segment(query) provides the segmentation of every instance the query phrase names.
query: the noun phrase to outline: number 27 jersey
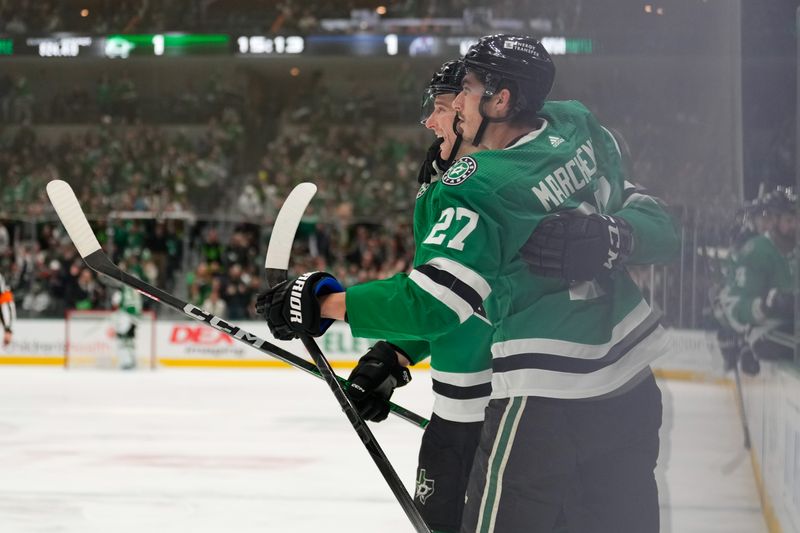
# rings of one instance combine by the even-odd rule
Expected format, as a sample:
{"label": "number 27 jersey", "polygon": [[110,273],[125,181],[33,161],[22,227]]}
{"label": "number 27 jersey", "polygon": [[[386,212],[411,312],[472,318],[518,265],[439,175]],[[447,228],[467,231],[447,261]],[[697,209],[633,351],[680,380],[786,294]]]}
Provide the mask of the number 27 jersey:
{"label": "number 27 jersey", "polygon": [[431,196],[425,204],[429,212],[417,214],[419,240],[412,272],[350,288],[346,293],[349,322],[354,336],[435,340],[475,316],[492,324],[492,397],[537,396],[564,398],[588,398],[615,391],[643,370],[664,350],[664,334],[658,320],[625,270],[593,281],[573,284],[530,274],[518,251],[542,219],[560,210],[578,209],[584,212],[615,213],[624,207],[625,180],[619,153],[612,137],[579,102],[550,102],[544,106],[542,126],[503,150],[485,150],[459,159],[440,180],[421,193]]}

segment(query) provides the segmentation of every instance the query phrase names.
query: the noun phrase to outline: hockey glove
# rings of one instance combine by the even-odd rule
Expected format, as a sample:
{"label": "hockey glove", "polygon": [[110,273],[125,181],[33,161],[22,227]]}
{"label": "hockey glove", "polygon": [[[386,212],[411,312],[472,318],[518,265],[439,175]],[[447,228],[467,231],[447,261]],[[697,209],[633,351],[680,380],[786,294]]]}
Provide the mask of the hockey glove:
{"label": "hockey glove", "polygon": [[402,350],[387,342],[379,341],[362,357],[348,378],[349,384],[346,392],[364,419],[379,422],[388,417],[389,409],[388,401],[391,397],[395,388],[405,386],[412,378],[409,370],[398,362],[397,352]]}
{"label": "hockey glove", "polygon": [[766,317],[780,319],[788,321],[793,320],[794,312],[794,295],[790,292],[775,288],[771,288],[768,292],[766,297],[763,302],[762,307],[763,312]]}
{"label": "hockey glove", "polygon": [[335,320],[321,318],[320,311],[319,296],[333,293],[344,292],[342,285],[330,274],[322,272],[308,272],[294,280],[282,282],[256,297],[256,312],[265,318],[273,336],[280,340],[291,340],[302,334],[318,337],[328,329]]}
{"label": "hockey glove", "polygon": [[630,225],[623,218],[606,215],[592,214],[587,215],[572,211],[564,211],[543,219],[520,250],[523,259],[534,274],[572,281],[589,281],[620,267],[629,256],[633,248],[633,237]]}
{"label": "hockey glove", "polygon": [[447,169],[447,162],[441,159],[441,146],[444,140],[443,138],[437,138],[431,145],[427,152],[426,157],[420,168],[418,176],[418,182],[422,184],[431,182],[433,176],[437,176],[443,174]]}

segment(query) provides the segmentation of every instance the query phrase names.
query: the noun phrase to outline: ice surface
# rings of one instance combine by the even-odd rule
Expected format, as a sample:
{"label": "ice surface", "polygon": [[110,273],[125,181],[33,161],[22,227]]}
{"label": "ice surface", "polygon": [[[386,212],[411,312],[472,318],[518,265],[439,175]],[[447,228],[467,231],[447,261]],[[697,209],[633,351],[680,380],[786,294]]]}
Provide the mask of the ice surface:
{"label": "ice surface", "polygon": [[[411,532],[412,528],[324,383],[296,370],[248,370],[162,369],[156,372],[69,371],[53,368],[0,367],[0,533],[214,532]],[[664,533],[765,533],[748,456],[744,454],[731,390],[718,385],[663,382],[665,417],[659,475]],[[387,422],[371,426],[398,472],[411,490],[421,430],[393,416]],[[397,402],[428,417],[431,401],[429,373],[417,371],[411,384],[394,395]]]}

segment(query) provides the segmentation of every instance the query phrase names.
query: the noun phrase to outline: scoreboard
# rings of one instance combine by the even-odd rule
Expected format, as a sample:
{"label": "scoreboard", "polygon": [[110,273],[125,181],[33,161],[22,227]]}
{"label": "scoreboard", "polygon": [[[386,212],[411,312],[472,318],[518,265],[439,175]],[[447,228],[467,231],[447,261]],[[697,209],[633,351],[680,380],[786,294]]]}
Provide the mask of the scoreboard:
{"label": "scoreboard", "polygon": [[[0,58],[28,57],[95,58],[126,59],[130,57],[193,56],[219,55],[265,57],[295,55],[320,56],[362,56],[453,57],[463,55],[469,47],[478,40],[477,36],[446,37],[429,35],[379,34],[327,34],[298,36],[207,34],[200,34],[171,32],[156,34],[131,34],[85,35],[61,33],[42,36],[0,36]],[[591,39],[556,37],[543,37],[542,42],[552,55],[593,53],[593,43]]]}

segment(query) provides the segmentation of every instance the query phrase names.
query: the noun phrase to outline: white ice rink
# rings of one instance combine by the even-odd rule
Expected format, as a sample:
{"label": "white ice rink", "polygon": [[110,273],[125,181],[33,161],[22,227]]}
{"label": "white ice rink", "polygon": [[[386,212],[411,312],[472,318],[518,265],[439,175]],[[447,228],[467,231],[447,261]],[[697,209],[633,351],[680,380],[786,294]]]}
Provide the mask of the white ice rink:
{"label": "white ice rink", "polygon": [[[58,533],[349,532],[407,533],[413,530],[324,383],[296,370],[160,370],[156,372],[66,371],[54,368],[0,367],[0,533]],[[766,533],[748,455],[744,451],[731,389],[719,385],[661,381],[666,413],[659,474],[663,533]],[[392,416],[389,421],[371,427],[410,490],[413,481],[420,430]],[[416,371],[414,381],[396,394],[396,402],[427,416],[431,402],[429,373]]]}

